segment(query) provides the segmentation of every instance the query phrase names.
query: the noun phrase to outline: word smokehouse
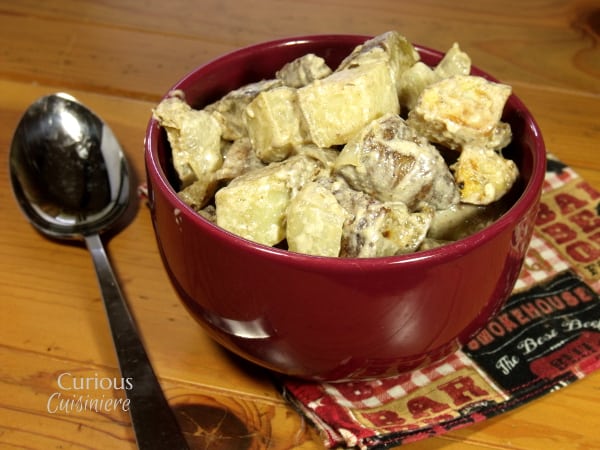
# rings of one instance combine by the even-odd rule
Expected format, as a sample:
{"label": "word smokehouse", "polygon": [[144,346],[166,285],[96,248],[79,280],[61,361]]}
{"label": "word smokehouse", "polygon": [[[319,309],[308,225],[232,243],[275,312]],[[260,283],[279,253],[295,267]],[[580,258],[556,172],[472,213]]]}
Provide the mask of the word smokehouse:
{"label": "word smokehouse", "polygon": [[550,316],[558,312],[576,308],[586,303],[593,301],[596,297],[592,291],[585,285],[579,285],[570,290],[566,290],[555,294],[531,299],[506,308],[487,324],[486,328],[479,333],[474,339],[469,342],[468,349],[473,351],[479,349],[479,347],[488,345],[494,342],[496,338],[503,338],[508,334],[534,321],[542,319],[546,316]]}

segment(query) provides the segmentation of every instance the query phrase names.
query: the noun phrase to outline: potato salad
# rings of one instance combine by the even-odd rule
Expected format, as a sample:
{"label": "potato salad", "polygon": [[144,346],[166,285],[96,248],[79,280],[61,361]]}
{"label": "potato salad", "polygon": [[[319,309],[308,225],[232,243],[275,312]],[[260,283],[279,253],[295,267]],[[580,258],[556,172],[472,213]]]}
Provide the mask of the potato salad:
{"label": "potato salad", "polygon": [[154,108],[153,115],[165,131],[172,151],[172,163],[181,183],[178,195],[187,205],[218,226],[254,242],[311,255],[334,257],[384,257],[429,249],[466,236],[488,225],[507,208],[509,195],[519,175],[516,164],[501,152],[512,141],[511,127],[500,118],[512,87],[471,74],[471,58],[455,43],[434,68],[423,63],[413,45],[400,33],[390,30],[356,47],[337,67],[329,67],[324,59],[314,54],[305,55],[281,67],[272,78],[243,86],[201,109],[191,108],[182,92],[173,91]]}

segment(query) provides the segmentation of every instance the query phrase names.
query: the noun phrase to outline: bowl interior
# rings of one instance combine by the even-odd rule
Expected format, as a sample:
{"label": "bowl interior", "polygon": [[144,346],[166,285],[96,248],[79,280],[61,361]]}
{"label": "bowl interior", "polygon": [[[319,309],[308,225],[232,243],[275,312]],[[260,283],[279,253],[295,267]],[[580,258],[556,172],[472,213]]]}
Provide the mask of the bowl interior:
{"label": "bowl interior", "polygon": [[[276,40],[243,48],[204,64],[184,77],[169,90],[182,90],[192,107],[200,108],[220,98],[232,90],[249,83],[273,77],[275,72],[286,63],[308,53],[314,53],[324,58],[333,69],[358,45],[365,41],[370,36],[354,35],[317,35]],[[538,199],[545,171],[545,148],[537,124],[521,100],[514,94],[507,100],[503,120],[510,124],[513,131],[513,141],[502,153],[516,162],[520,172],[513,206],[491,225],[475,234],[444,246],[412,254],[374,259],[379,260],[411,260],[427,258],[443,258],[453,253],[458,246],[464,252],[466,247],[492,236],[525,214]],[[165,189],[166,193],[181,210],[191,215],[201,228],[207,232],[220,234],[249,249],[266,251],[269,255],[291,252],[263,246],[232,235],[212,224],[194,212],[177,197],[176,193],[179,188],[179,181],[171,163],[171,150],[164,131],[155,120],[151,120],[148,127],[146,144],[148,149],[147,162],[152,170],[156,170],[160,178],[158,189]],[[436,65],[441,59],[444,53],[415,44],[423,62],[429,65]],[[295,255],[300,259],[337,260],[335,264],[348,265],[356,262],[348,263],[339,258],[316,257],[307,255]],[[495,81],[499,81],[474,65],[471,73]],[[372,265],[373,261],[362,260],[359,264]]]}

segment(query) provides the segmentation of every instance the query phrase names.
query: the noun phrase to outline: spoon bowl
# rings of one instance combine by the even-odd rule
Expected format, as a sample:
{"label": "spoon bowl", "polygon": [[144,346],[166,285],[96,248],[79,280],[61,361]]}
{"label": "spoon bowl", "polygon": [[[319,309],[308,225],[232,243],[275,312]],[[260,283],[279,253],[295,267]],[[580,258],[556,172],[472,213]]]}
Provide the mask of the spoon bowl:
{"label": "spoon bowl", "polygon": [[15,132],[10,151],[11,182],[19,205],[34,227],[43,233],[55,238],[80,239],[87,235],[104,232],[127,210],[130,196],[130,187],[128,166],[119,144],[110,127],[104,125],[101,119],[70,95],[60,93],[40,98],[28,108]]}
{"label": "spoon bowl", "polygon": [[35,228],[51,238],[84,240],[92,256],[120,367],[122,377],[131,381],[131,389],[126,390],[131,421],[139,449],[188,449],[187,444],[160,386],[144,348],[135,322],[121,291],[99,235],[114,225],[127,209],[130,201],[130,183],[128,167],[124,154],[113,132],[99,117],[70,95],[60,93],[40,98],[27,109],[15,131],[10,150],[10,174],[13,191],[20,208]]}

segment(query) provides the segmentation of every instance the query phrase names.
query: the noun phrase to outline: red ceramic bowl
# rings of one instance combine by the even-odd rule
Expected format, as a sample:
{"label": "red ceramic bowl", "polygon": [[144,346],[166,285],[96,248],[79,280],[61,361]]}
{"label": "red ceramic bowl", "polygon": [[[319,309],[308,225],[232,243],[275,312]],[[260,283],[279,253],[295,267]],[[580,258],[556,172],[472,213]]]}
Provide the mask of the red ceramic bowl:
{"label": "red ceramic bowl", "polygon": [[[512,125],[514,140],[505,153],[517,163],[521,172],[522,193],[509,211],[486,229],[460,241],[435,249],[403,256],[367,259],[348,259],[306,256],[253,243],[221,229],[201,217],[179,200],[173,187],[173,171],[170,165],[170,149],[164,132],[153,119],[149,122],[145,142],[145,158],[151,213],[159,248],[167,271],[188,310],[216,341],[240,356],[277,372],[310,379],[342,380],[386,376],[414,369],[446,355],[473,336],[501,306],[510,294],[519,273],[531,235],[545,171],[545,148],[541,134],[531,114],[516,96],[512,95],[507,102],[504,119]],[[259,44],[230,53],[197,68],[172,87],[185,92],[187,100],[195,107],[200,107],[247,83],[270,77],[285,63],[310,52],[323,56],[333,68],[367,36],[325,35],[291,38]],[[443,56],[440,52],[416,46],[424,62],[433,65]],[[475,68],[473,73],[492,78]]]}

